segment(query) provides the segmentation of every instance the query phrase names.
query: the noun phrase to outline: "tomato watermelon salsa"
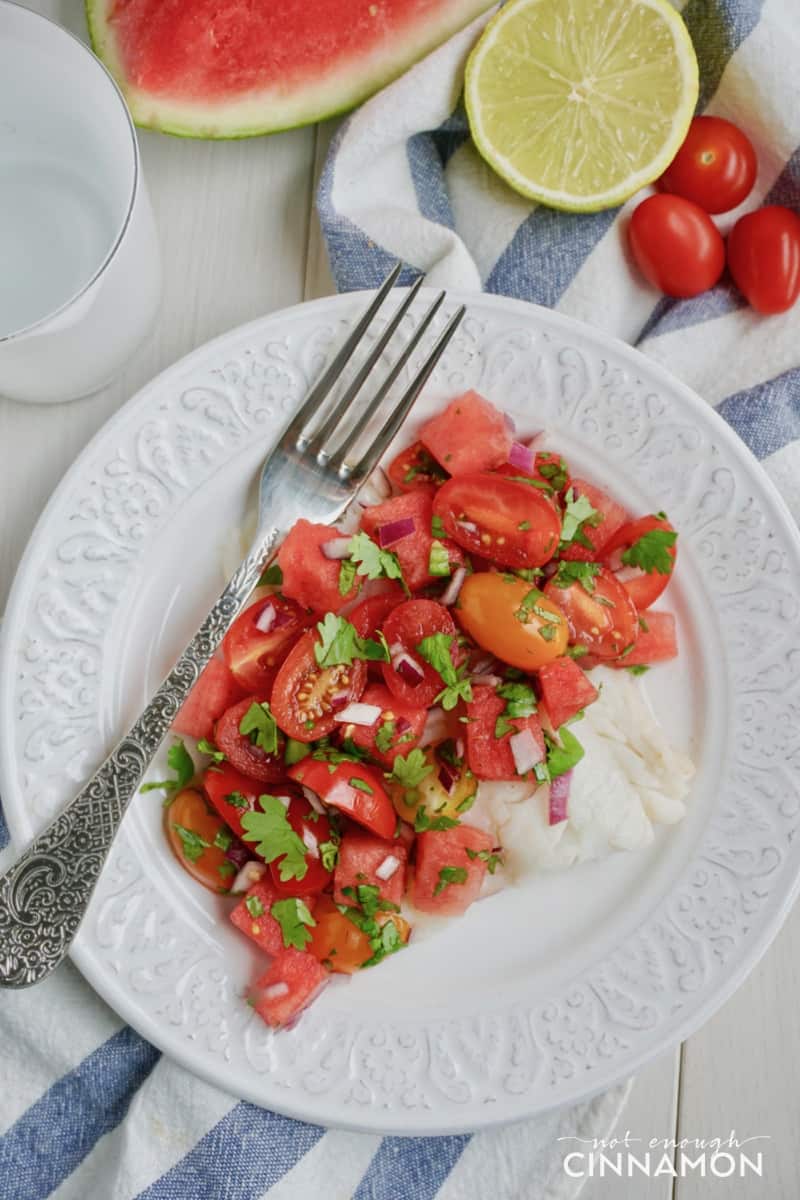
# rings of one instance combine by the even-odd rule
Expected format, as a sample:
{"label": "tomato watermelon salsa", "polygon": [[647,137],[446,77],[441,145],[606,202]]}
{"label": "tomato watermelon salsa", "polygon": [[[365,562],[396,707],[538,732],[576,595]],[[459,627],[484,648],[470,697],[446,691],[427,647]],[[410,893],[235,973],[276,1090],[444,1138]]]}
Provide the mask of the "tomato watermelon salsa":
{"label": "tomato watermelon salsa", "polygon": [[461,916],[503,862],[503,847],[469,819],[481,781],[527,781],[534,792],[547,787],[550,825],[569,819],[570,772],[584,754],[572,725],[599,696],[590,671],[598,663],[639,673],[678,654],[673,616],[650,608],[668,584],[675,565],[677,534],[663,512],[633,517],[592,483],[574,475],[560,454],[513,440],[511,422],[484,398],[469,391],[421,428],[418,441],[399,453],[387,471],[396,493],[361,512],[359,529],[349,534],[301,520],[290,530],[249,605],[225,637],[221,657],[207,668],[175,722],[176,730],[195,737],[209,763],[199,775],[182,741],[168,753],[175,779],[146,786],[167,788],[166,830],[177,859],[202,885],[237,898],[229,919],[270,961],[249,999],[262,1018],[276,1028],[291,1022],[334,973],[350,974],[372,966],[407,946],[416,912]]}

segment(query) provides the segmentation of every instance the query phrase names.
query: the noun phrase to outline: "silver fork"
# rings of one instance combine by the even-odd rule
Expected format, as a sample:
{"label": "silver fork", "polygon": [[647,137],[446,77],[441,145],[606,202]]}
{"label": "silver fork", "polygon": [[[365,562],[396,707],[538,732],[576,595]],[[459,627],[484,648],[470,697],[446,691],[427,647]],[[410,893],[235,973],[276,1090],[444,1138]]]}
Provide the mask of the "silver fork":
{"label": "silver fork", "polygon": [[[329,524],[340,516],[389,446],[464,315],[462,306],[451,316],[416,375],[391,409],[367,449],[353,461],[350,457],[443,303],[444,291],[434,300],[380,386],[366,403],[355,403],[414,300],[422,279],[409,290],[339,400],[325,413],[325,403],[397,279],[402,265],[396,265],[263,464],[259,490],[259,528],[254,544],[196,634],[146,708],[80,792],[26,850],[0,881],[0,987],[24,987],[43,980],[64,958],[83,917],[121,819],[182,703],[247,599],[285,532],[298,516]],[[351,429],[337,439],[337,429],[348,416],[353,419]]]}

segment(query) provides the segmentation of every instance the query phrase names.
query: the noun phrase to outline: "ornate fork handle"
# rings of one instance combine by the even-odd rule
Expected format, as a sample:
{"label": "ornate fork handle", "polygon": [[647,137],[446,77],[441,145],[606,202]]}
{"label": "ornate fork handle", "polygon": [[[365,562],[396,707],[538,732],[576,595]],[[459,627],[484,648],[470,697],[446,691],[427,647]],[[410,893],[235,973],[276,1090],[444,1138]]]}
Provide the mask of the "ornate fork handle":
{"label": "ornate fork handle", "polygon": [[263,564],[278,540],[279,530],[271,529],[240,565],[200,629],[138,719],[72,801],[33,842],[0,880],[0,987],[24,987],[40,981],[62,961],[81,922],[120,822],[148,767],[183,702],[255,586]]}

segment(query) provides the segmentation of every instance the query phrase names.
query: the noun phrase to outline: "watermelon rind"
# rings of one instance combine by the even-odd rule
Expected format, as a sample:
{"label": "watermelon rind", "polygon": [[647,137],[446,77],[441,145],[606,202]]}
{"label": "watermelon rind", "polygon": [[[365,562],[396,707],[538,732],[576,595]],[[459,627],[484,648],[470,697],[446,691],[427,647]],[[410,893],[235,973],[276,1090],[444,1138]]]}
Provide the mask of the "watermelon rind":
{"label": "watermelon rind", "polygon": [[443,0],[431,16],[410,26],[406,36],[393,39],[391,46],[380,45],[358,57],[351,57],[333,66],[321,77],[296,86],[293,90],[275,86],[227,100],[196,101],[145,92],[127,80],[113,29],[107,18],[116,0],[84,0],[92,48],[114,76],[122,90],[134,120],[139,127],[186,138],[211,139],[236,139],[267,135],[311,124],[347,112],[405,72],[408,68],[493,5],[494,0]]}

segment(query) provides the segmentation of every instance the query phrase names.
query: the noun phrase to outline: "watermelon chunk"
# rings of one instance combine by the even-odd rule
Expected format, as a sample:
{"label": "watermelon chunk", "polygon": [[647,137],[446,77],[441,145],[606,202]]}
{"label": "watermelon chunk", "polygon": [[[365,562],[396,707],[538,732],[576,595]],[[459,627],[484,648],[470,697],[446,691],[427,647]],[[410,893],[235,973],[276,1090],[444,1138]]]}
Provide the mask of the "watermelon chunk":
{"label": "watermelon chunk", "polygon": [[272,906],[278,898],[277,894],[267,881],[262,880],[252,886],[241,901],[231,911],[230,920],[239,930],[251,939],[270,956],[278,955],[283,949],[283,939],[280,925],[270,912]]}
{"label": "watermelon chunk", "polygon": [[592,545],[592,550],[576,542],[568,546],[561,557],[568,560],[579,561],[593,561],[598,560],[605,546],[621,526],[630,520],[630,516],[626,509],[602,490],[579,478],[570,481],[576,496],[583,495],[587,497],[593,508],[601,514],[602,519],[596,527],[584,526],[583,531]]}
{"label": "watermelon chunk", "polygon": [[213,658],[201,674],[175,718],[172,728],[176,733],[200,739],[212,739],[215,721],[227,708],[239,701],[246,694],[224,662],[218,658]]}
{"label": "watermelon chunk", "polygon": [[[466,850],[487,855],[493,850],[493,838],[484,831],[465,824],[461,824],[453,829],[420,833],[417,839],[415,876],[412,892],[413,903],[420,911],[449,916],[461,915],[479,895],[487,867],[486,860],[476,857],[471,859]],[[457,872],[459,881],[447,882],[447,877],[454,868]]]}
{"label": "watermelon chunk", "polygon": [[[360,703],[380,707],[381,714],[372,726],[352,726],[352,742],[369,752],[370,756],[390,767],[398,755],[406,756],[418,743],[424,731],[428,713],[426,708],[411,705],[399,699],[382,683],[369,684],[361,697]],[[380,742],[382,749],[376,743],[376,738],[383,738]]]}
{"label": "watermelon chunk", "polygon": [[280,0],[247,4],[226,0],[86,0],[92,47],[118,80],[137,124],[177,135],[209,138],[252,136],[308,124],[349,109],[385,85],[488,8],[493,0],[372,0],[326,0],[325,4]]}
{"label": "watermelon chunk", "polygon": [[282,593],[305,607],[320,613],[336,611],[357,595],[359,584],[355,583],[343,596],[339,589],[340,561],[327,558],[322,550],[322,545],[335,540],[349,540],[329,526],[311,523],[301,517],[292,527],[280,548],[277,560],[283,574]]}
{"label": "watermelon chunk", "polygon": [[640,665],[647,665],[676,658],[678,654],[678,648],[675,618],[671,612],[648,610],[641,617],[648,628],[642,628],[632,650],[622,658],[606,664],[612,666],[621,668]]}
{"label": "watermelon chunk", "polygon": [[[431,575],[429,569],[430,553],[433,540],[431,529],[435,488],[430,486],[390,498],[382,503],[365,509],[361,519],[361,527],[373,540],[378,541],[378,531],[381,526],[409,518],[414,521],[414,532],[385,547],[396,554],[406,583],[411,590],[415,591],[435,582],[442,583],[442,578]],[[446,549],[451,568],[463,561],[463,554],[460,548],[447,539],[440,539]]]}
{"label": "watermelon chunk", "polygon": [[544,704],[552,726],[557,729],[580,711],[597,699],[599,693],[581,668],[570,658],[562,657],[537,669]]}
{"label": "watermelon chunk", "polygon": [[249,997],[254,1008],[266,1023],[273,1027],[284,1026],[310,1004],[329,979],[329,974],[316,958],[307,952],[290,947],[281,951],[274,959],[266,973],[258,980]]}
{"label": "watermelon chunk", "polygon": [[[407,856],[407,850],[401,839],[381,839],[360,830],[346,833],[341,843],[334,877],[335,885],[334,899],[341,904],[353,904],[353,899],[343,894],[343,888],[365,884],[378,887],[382,897],[398,905],[404,896]],[[388,868],[394,866],[392,858],[398,860],[396,867],[388,879],[384,879],[377,873],[386,863]]]}
{"label": "watermelon chunk", "polygon": [[493,780],[519,780],[510,743],[510,736],[525,729],[529,729],[545,758],[545,744],[540,722],[536,714],[523,718],[512,718],[509,723],[511,728],[499,738],[495,736],[496,721],[505,710],[506,703],[491,686],[473,686],[473,699],[467,706],[469,721],[466,726],[468,768],[480,779]]}
{"label": "watermelon chunk", "polygon": [[511,429],[504,415],[473,389],[452,401],[445,410],[426,423],[420,432],[420,440],[441,465],[452,475],[492,469],[506,462],[512,443]]}

